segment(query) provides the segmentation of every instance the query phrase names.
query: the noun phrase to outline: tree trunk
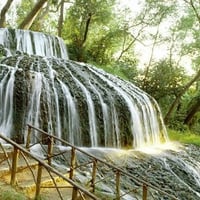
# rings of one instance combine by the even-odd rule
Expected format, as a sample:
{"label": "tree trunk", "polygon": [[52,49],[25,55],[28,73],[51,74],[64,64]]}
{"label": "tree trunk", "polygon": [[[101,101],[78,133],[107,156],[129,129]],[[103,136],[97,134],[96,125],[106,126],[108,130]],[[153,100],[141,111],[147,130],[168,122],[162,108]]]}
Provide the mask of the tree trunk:
{"label": "tree trunk", "polygon": [[6,14],[11,5],[13,1],[14,0],[7,0],[6,4],[4,6],[1,11],[0,16],[0,28],[4,28],[5,26],[6,18]]}
{"label": "tree trunk", "polygon": [[39,0],[35,5],[28,15],[26,17],[18,27],[20,29],[29,29],[33,23],[36,17],[37,17],[43,6],[47,1],[48,0]]}
{"label": "tree trunk", "polygon": [[196,113],[200,110],[200,97],[199,97],[196,102],[190,109],[184,121],[184,124],[186,124],[190,126],[193,118]]}
{"label": "tree trunk", "polygon": [[86,25],[84,35],[84,36],[82,43],[82,47],[86,41],[88,35],[89,27],[91,21],[92,15],[92,13],[89,13],[88,16],[88,20],[87,18]]}
{"label": "tree trunk", "polygon": [[80,62],[86,62],[84,59],[84,53],[83,55],[84,49],[84,45],[87,39],[88,34],[89,30],[89,28],[91,21],[92,17],[92,13],[89,13],[88,16],[85,26],[83,38],[84,39],[80,40],[80,42],[78,46],[78,53],[77,60]]}
{"label": "tree trunk", "polygon": [[199,70],[192,80],[187,83],[183,88],[181,92],[179,93],[174,101],[170,107],[166,115],[165,114],[164,122],[165,120],[165,124],[167,124],[171,115],[175,108],[178,104],[181,98],[190,87],[190,86],[200,78],[200,70]]}
{"label": "tree trunk", "polygon": [[61,1],[60,9],[60,13],[58,23],[58,36],[61,37],[63,25],[64,11],[64,2],[65,4],[64,0]]}

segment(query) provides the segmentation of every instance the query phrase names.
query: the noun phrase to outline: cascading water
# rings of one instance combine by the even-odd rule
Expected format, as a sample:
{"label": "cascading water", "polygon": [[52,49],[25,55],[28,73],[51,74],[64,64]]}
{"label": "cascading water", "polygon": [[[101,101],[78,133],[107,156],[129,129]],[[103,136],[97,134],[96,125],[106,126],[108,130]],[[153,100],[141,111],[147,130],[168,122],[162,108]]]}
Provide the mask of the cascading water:
{"label": "cascading water", "polygon": [[0,43],[2,51],[0,70],[0,111],[2,114],[0,120],[0,131],[13,138],[23,141],[24,130],[27,123],[31,124],[47,131],[80,146],[96,146],[117,147],[126,146],[139,147],[144,144],[148,145],[163,142],[167,140],[167,136],[160,113],[159,108],[153,99],[135,86],[94,67],[89,65],[75,62],[68,60],[67,52],[61,39],[40,33],[21,30],[0,29]]}
{"label": "cascading water", "polygon": [[66,48],[61,38],[57,37],[53,37],[42,33],[38,33],[30,31],[24,30],[4,29],[0,28],[0,45],[4,47],[4,49],[6,52],[7,56],[10,56],[18,52],[26,53],[31,55],[36,54],[34,55],[53,57],[51,56],[66,59],[68,59]]}

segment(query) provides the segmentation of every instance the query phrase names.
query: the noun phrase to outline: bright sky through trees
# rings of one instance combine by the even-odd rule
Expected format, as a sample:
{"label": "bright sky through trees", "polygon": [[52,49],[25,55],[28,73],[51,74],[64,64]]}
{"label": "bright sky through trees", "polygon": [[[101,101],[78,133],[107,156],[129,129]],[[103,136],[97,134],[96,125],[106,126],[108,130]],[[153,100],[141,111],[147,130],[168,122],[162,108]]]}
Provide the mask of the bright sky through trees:
{"label": "bright sky through trees", "polygon": [[[145,39],[141,42],[143,43],[135,41],[135,52],[138,57],[139,61],[139,67],[140,67],[144,68],[145,66],[148,62],[151,56],[150,53],[152,49],[153,40]],[[118,0],[117,2],[117,9],[123,10],[121,9],[129,8],[132,12],[127,15],[126,16],[127,20],[132,19],[139,14],[142,10],[141,10],[145,1],[143,0]],[[160,44],[162,45],[157,45],[154,50],[154,59],[158,61],[166,56],[169,47],[164,44]],[[8,19],[11,26],[16,27],[15,19],[17,18],[16,15],[16,6],[18,6],[21,0],[14,0],[14,1],[9,11]],[[191,68],[191,59],[187,56],[186,56],[182,58],[180,63],[187,69],[188,73],[192,73],[193,71]],[[170,32],[168,32],[170,25],[170,21],[171,20],[163,22],[160,26],[160,32],[163,34],[167,34]],[[152,33],[153,34],[155,34],[156,30],[156,26],[155,28],[148,29],[148,31]],[[6,2],[4,1],[5,2],[0,1],[0,11]]]}
{"label": "bright sky through trees", "polygon": [[[151,56],[150,53],[152,49],[153,40],[143,40],[142,43],[138,42],[135,43],[135,50],[137,55],[139,59],[139,67],[140,67],[144,68],[147,64]],[[119,0],[119,4],[122,9],[128,7],[132,12],[132,16],[137,16],[142,10],[143,5],[145,1],[146,0]],[[158,61],[166,57],[167,52],[169,47],[163,43],[161,44],[156,46],[154,50],[154,59]],[[173,21],[173,19],[168,18],[168,20],[161,23],[159,28],[160,32],[167,37],[170,33],[169,31],[171,24]],[[186,70],[189,74],[193,74],[194,72],[191,66],[191,59],[189,56],[185,56],[181,58],[180,63]],[[156,30],[156,26],[155,28],[149,28],[148,31],[153,34],[155,34]],[[181,2],[180,0],[180,4],[181,6]],[[177,55],[177,59],[179,59],[178,57]]]}

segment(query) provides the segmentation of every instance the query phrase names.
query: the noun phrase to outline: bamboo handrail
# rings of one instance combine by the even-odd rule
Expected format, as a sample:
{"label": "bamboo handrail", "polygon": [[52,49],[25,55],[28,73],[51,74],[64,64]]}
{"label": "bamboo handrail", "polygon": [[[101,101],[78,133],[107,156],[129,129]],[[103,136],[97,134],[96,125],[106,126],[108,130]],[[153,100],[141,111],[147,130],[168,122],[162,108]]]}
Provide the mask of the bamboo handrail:
{"label": "bamboo handrail", "polygon": [[[0,138],[2,139],[13,146],[15,150],[15,154],[18,155],[18,151],[21,151],[33,159],[37,161],[39,165],[39,169],[37,179],[36,195],[36,199],[39,198],[40,190],[40,184],[42,172],[42,167],[43,167],[47,170],[55,174],[61,178],[65,181],[72,185],[75,189],[76,191],[79,190],[83,192],[85,194],[92,199],[96,200],[100,200],[100,199],[90,192],[72,180],[66,177],[61,173],[55,169],[39,158],[30,153],[29,151],[13,141],[13,140],[10,139],[1,134],[0,133]],[[13,156],[14,161],[15,160],[13,163],[13,181],[11,177],[11,181],[12,180],[11,184],[14,185],[16,180],[15,178],[16,174],[17,162],[15,162],[17,160],[17,156]],[[75,198],[73,199],[75,200]]]}
{"label": "bamboo handrail", "polygon": [[[77,147],[62,139],[57,137],[58,136],[48,134],[48,133],[40,129],[29,124],[27,124],[28,128],[32,128],[37,131],[49,137],[51,137],[65,145],[70,146],[71,148],[80,152],[95,160],[98,162],[102,163],[117,172],[121,174],[122,176],[122,174],[132,178],[133,180],[137,182],[137,184],[141,186],[143,188],[143,192],[142,197],[143,195],[143,200],[147,200],[147,188],[150,188],[164,195],[165,195],[173,200],[179,200],[178,198],[172,195],[149,183],[136,177],[128,172],[125,171],[120,168],[113,165],[99,158],[98,158],[91,154],[85,151],[78,147]],[[75,169],[71,166],[72,173],[71,176],[73,173],[73,169]],[[118,190],[118,186],[116,186],[117,191]],[[30,141],[29,138],[28,141]],[[118,193],[118,191],[116,192]],[[116,195],[118,196],[118,194]]]}

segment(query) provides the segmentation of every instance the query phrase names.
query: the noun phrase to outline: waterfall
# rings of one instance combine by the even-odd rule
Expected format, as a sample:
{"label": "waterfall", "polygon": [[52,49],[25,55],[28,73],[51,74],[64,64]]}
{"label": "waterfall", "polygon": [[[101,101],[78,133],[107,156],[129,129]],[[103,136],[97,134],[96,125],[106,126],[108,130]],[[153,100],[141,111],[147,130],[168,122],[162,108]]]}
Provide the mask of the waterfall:
{"label": "waterfall", "polygon": [[32,78],[30,78],[31,90],[29,94],[30,94],[29,99],[30,99],[28,107],[27,123],[29,124],[33,124],[35,127],[39,127],[39,123],[40,107],[40,101],[42,89],[42,74],[40,73],[34,73],[34,76],[32,73]]}
{"label": "waterfall", "polygon": [[[143,92],[138,88],[128,82],[122,81],[111,75],[109,75],[109,79],[105,77],[108,75],[103,71],[93,67],[87,68],[94,73],[107,83],[117,91],[127,104],[130,113],[131,123],[131,133],[133,134],[134,142],[134,146],[140,146],[144,145],[145,140],[146,145],[159,144],[160,142],[159,134],[160,130],[160,122],[162,129],[164,135],[165,133],[165,138],[167,138],[165,127],[162,118],[161,113],[157,104],[156,101]],[[152,106],[152,102],[154,105],[156,106]]]}
{"label": "waterfall", "polygon": [[10,137],[10,132],[12,131],[13,117],[13,98],[14,90],[15,74],[18,69],[18,64],[20,60],[21,59],[19,59],[14,68],[6,65],[2,67],[5,67],[5,70],[2,70],[1,74],[0,72],[0,77],[2,77],[2,78],[0,82],[0,132],[3,132],[8,133],[7,136]]}
{"label": "waterfall", "polygon": [[[65,109],[67,105],[67,108],[67,115],[65,115],[63,124],[64,124],[64,130],[65,130],[69,133],[69,137],[67,138],[65,138],[73,144],[75,144],[75,140],[77,145],[81,145],[81,136],[79,128],[79,115],[77,114],[78,112],[76,108],[76,105],[67,85],[66,85],[61,81],[59,81],[62,88],[62,89],[64,96],[66,104],[68,104],[64,106]],[[68,116],[68,121],[65,117]]]}
{"label": "waterfall", "polygon": [[[10,69],[4,77],[0,83],[0,103],[1,107],[0,114],[0,129],[2,132],[6,132],[10,133],[12,128],[13,118],[12,119],[13,110],[13,106],[12,108],[13,102],[13,91],[14,79],[14,75],[16,71],[16,69]],[[10,134],[7,135],[10,136]]]}
{"label": "waterfall", "polygon": [[95,147],[99,146],[114,147],[121,148],[119,147],[127,146],[136,148],[145,145],[159,144],[168,140],[165,128],[159,108],[154,99],[134,85],[130,83],[87,64],[79,63],[69,60],[62,39],[41,33],[20,30],[0,29],[0,44],[6,52],[0,59],[0,131],[10,137],[23,139],[25,132],[27,123],[29,123],[59,137],[79,146],[90,146]]}
{"label": "waterfall", "polygon": [[80,87],[84,95],[85,95],[88,108],[88,112],[89,126],[90,139],[91,143],[92,146],[96,146],[98,145],[97,140],[96,122],[96,118],[95,113],[94,104],[92,100],[92,98],[89,92],[85,86],[77,79],[75,78],[73,78],[78,86],[79,87]]}
{"label": "waterfall", "polygon": [[8,29],[0,28],[0,45],[2,45],[6,50],[6,54],[9,56],[17,52],[21,52],[26,53],[30,55],[35,55],[51,57],[56,57],[66,59],[68,59],[67,51],[65,46],[61,38],[57,37],[53,37],[45,34],[43,33],[24,30],[14,29],[16,30],[10,29]]}

